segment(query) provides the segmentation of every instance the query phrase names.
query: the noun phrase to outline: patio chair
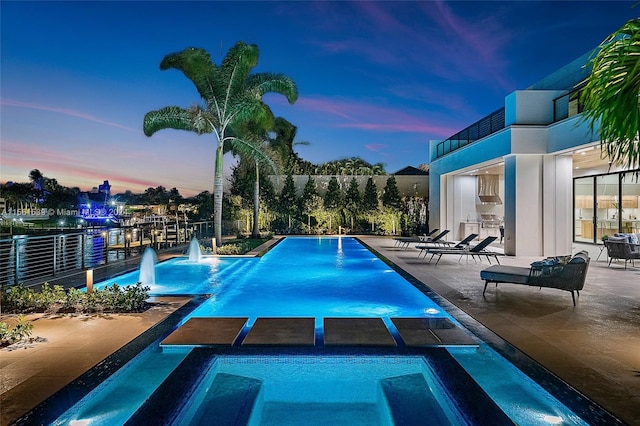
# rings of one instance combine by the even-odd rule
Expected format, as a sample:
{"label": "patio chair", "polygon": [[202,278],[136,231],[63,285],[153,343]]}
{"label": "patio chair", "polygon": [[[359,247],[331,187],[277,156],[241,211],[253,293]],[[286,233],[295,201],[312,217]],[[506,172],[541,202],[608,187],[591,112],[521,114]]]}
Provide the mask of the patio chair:
{"label": "patio chair", "polygon": [[428,233],[421,236],[405,237],[394,237],[395,242],[394,246],[403,248],[404,249],[408,248],[411,243],[427,242],[425,241],[429,238],[438,231],[438,227]]}
{"label": "patio chair", "polygon": [[446,241],[441,243],[441,245],[433,246],[417,246],[422,249],[419,255],[424,251],[424,258],[429,253],[431,249],[437,249],[442,248],[442,245],[451,245],[447,248],[454,250],[459,250],[468,249],[469,245],[474,239],[478,237],[478,234],[472,233],[459,242],[453,245],[455,243]]}
{"label": "patio chair", "polygon": [[449,243],[444,240],[444,236],[446,236],[451,230],[445,230],[433,237],[430,237],[422,242],[432,245],[417,245],[416,248],[420,250],[419,255],[421,254],[423,250],[434,247],[434,245],[443,246]]}
{"label": "patio chair", "polygon": [[434,248],[429,251],[432,255],[429,261],[429,264],[434,256],[438,256],[437,265],[443,255],[453,254],[454,255],[459,255],[461,260],[463,256],[471,256],[474,261],[477,255],[479,259],[484,255],[491,264],[491,257],[493,257],[499,265],[498,256],[502,254],[487,250],[484,249],[499,237],[494,236],[490,236],[481,241],[476,245],[470,248],[466,249],[438,248]]}
{"label": "patio chair", "polygon": [[608,239],[604,241],[609,259],[608,265],[610,268],[612,260],[625,260],[625,271],[627,268],[627,264],[630,260],[632,267],[635,267],[634,259],[640,259],[640,245],[631,243],[626,235],[624,236],[612,236]]}

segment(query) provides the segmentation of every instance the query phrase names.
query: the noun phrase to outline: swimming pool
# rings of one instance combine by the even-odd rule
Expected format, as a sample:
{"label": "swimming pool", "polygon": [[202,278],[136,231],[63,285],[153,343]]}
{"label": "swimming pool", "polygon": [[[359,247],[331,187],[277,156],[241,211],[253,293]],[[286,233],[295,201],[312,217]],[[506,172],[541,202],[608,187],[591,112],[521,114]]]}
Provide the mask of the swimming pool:
{"label": "swimming pool", "polygon": [[[462,423],[472,404],[460,411],[465,392],[454,394],[462,381],[466,387],[481,385],[473,399],[485,394],[516,424],[587,424],[583,420],[480,340],[476,347],[426,348],[422,350],[399,348],[391,351],[350,348],[346,355],[340,350],[317,348],[296,351],[267,349],[160,348],[157,341],[64,414],[54,424],[122,424],[128,420],[135,424],[142,414],[168,405],[167,396],[174,395],[176,387],[189,383],[185,393],[193,396],[184,400],[172,419],[174,424],[196,424],[213,402],[227,397],[221,389],[245,386],[238,383],[253,383],[243,395],[253,394],[248,413],[244,419],[247,424],[326,424],[328,419],[338,424],[395,424],[398,414],[413,415],[423,403],[398,409],[397,401],[425,398],[438,406],[436,419],[453,424]],[[322,319],[328,317],[381,317],[393,332],[390,317],[446,318],[459,325],[453,317],[353,238],[310,238],[294,237],[286,239],[259,259],[205,260],[203,264],[192,265],[199,272],[179,273],[198,283],[190,287],[213,295],[184,319],[203,317],[249,317],[249,326],[261,317],[314,317],[319,331]],[[159,282],[176,270],[186,269],[187,260],[179,259],[158,265],[157,278]],[[384,389],[391,383],[414,389],[407,397],[395,398]],[[318,420],[302,415],[304,422],[296,423],[294,415],[284,415],[303,404]],[[200,352],[203,360],[195,369],[193,357]],[[216,385],[217,376],[229,381]],[[193,380],[183,380],[187,374],[193,374]],[[451,376],[473,378],[451,380]],[[433,360],[447,359],[445,365]]]}

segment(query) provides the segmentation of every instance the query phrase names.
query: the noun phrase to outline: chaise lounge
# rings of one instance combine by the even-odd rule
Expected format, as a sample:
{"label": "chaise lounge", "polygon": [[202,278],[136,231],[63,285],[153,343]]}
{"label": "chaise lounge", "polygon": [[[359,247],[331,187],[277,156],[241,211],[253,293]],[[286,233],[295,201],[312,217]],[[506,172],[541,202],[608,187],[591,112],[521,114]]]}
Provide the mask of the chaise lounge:
{"label": "chaise lounge", "polygon": [[554,288],[571,292],[574,306],[576,305],[574,291],[579,295],[579,291],[583,289],[590,260],[586,251],[580,251],[564,263],[560,258],[549,259],[532,263],[530,268],[499,265],[495,265],[481,271],[481,279],[485,280],[483,297],[490,282],[495,283],[497,288],[498,283],[508,283],[549,288]]}
{"label": "chaise lounge", "polygon": [[455,248],[429,248],[425,254],[425,259],[427,254],[431,254],[431,258],[429,260],[429,264],[435,255],[438,257],[436,264],[438,264],[443,255],[447,255],[451,254],[460,256],[459,262],[463,256],[471,256],[475,262],[476,255],[479,259],[484,255],[490,263],[492,256],[499,265],[498,257],[502,254],[484,249],[498,238],[494,236],[487,237],[476,245],[472,247],[467,246]]}

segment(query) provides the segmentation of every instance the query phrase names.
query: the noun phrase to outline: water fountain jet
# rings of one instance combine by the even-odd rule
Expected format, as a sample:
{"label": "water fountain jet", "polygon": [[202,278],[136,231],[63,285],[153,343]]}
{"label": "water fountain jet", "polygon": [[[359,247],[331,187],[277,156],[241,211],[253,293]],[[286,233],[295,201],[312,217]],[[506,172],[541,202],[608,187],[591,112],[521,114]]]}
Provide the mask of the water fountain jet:
{"label": "water fountain jet", "polygon": [[189,247],[188,253],[189,257],[189,261],[200,262],[202,258],[202,255],[199,242],[198,242],[197,238],[194,237],[191,241]]}
{"label": "water fountain jet", "polygon": [[155,250],[148,246],[143,253],[140,264],[139,269],[139,281],[144,285],[155,285],[155,265],[157,262],[157,256]]}

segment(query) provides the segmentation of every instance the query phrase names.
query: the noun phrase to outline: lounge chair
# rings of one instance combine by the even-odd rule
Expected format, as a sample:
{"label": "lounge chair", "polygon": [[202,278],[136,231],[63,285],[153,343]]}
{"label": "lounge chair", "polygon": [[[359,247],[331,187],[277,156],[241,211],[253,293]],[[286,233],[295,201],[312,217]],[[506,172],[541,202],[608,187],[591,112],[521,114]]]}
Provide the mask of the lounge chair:
{"label": "lounge chair", "polygon": [[433,248],[428,251],[432,255],[429,261],[429,264],[434,256],[438,256],[437,264],[443,255],[453,254],[454,255],[459,255],[461,260],[463,256],[471,256],[475,261],[475,257],[481,258],[484,255],[491,264],[491,257],[495,258],[496,262],[499,264],[498,256],[501,254],[484,249],[499,237],[491,236],[481,241],[476,245],[470,248],[466,249],[438,248]]}
{"label": "lounge chair", "polygon": [[421,251],[419,255],[424,251],[424,258],[429,253],[431,249],[437,249],[442,248],[442,245],[450,245],[449,249],[462,250],[468,248],[470,243],[479,235],[472,233],[459,242],[455,244],[455,246],[453,242],[443,242],[439,245],[435,246],[431,246],[423,245],[417,246]]}
{"label": "lounge chair", "polygon": [[439,246],[443,246],[449,243],[443,239],[451,230],[445,230],[435,236],[427,238],[423,243],[430,244],[432,245],[417,245],[416,248],[420,250],[419,255],[421,254],[423,250],[434,247],[434,245]]}
{"label": "lounge chair", "polygon": [[423,234],[422,236],[404,237],[394,237],[395,242],[394,246],[404,248],[402,249],[407,249],[411,243],[416,243],[425,242],[438,231],[438,228],[435,228],[427,234]]}
{"label": "lounge chair", "polygon": [[530,268],[499,265],[494,265],[481,271],[480,276],[485,281],[483,297],[486,291],[488,283],[493,282],[497,288],[498,283],[508,283],[565,290],[571,292],[574,306],[575,302],[574,290],[579,296],[579,291],[583,289],[590,260],[587,251],[582,251],[577,253],[565,263],[561,263],[559,258],[536,262],[532,263]]}

